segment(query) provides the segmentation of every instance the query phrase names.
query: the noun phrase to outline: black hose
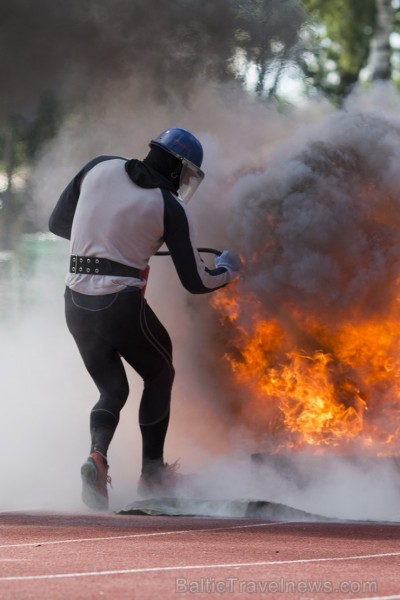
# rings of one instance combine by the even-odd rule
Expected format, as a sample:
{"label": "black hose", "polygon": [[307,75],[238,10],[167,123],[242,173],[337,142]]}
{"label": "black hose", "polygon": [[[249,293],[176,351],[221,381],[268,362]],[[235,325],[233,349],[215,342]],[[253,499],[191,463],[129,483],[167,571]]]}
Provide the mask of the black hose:
{"label": "black hose", "polygon": [[[216,249],[204,247],[197,248],[197,250],[201,253],[208,253],[213,254],[217,256],[221,256],[222,252]],[[171,253],[168,251],[157,251],[154,256],[169,256]]]}

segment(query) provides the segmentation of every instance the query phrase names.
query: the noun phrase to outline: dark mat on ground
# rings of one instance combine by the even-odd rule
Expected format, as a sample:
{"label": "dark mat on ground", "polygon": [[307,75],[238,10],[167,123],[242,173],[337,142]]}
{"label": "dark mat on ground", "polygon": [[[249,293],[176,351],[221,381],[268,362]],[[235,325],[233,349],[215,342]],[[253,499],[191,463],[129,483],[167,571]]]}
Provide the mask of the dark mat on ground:
{"label": "dark mat on ground", "polygon": [[331,521],[332,519],[319,515],[314,515],[306,512],[283,504],[261,500],[248,499],[230,500],[201,500],[182,498],[152,498],[136,501],[115,513],[117,514],[128,515],[187,516],[239,517],[262,519],[276,521]]}

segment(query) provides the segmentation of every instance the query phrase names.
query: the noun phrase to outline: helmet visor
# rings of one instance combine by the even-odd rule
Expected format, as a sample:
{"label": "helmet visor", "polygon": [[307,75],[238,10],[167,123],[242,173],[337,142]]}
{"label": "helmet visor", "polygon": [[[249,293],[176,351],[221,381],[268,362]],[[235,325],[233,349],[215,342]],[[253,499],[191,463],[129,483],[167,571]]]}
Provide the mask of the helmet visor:
{"label": "helmet visor", "polygon": [[179,195],[183,202],[188,203],[202,181],[204,177],[204,172],[192,162],[186,159],[182,159],[182,168],[180,177],[179,190]]}

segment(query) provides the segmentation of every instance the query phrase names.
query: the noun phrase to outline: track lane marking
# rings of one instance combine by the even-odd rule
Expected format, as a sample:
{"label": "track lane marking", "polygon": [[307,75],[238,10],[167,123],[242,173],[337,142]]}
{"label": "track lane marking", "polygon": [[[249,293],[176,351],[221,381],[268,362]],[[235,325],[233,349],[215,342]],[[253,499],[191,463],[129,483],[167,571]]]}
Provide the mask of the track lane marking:
{"label": "track lane marking", "polygon": [[188,533],[199,533],[228,530],[242,529],[258,527],[269,527],[278,525],[298,523],[298,521],[293,522],[281,521],[282,522],[256,523],[245,525],[241,525],[226,527],[221,527],[198,529],[155,532],[151,533],[146,533],[104,537],[80,538],[63,540],[41,541],[13,544],[6,544],[0,545],[0,548],[8,548],[27,547],[47,545],[51,545],[97,541],[109,541],[123,539],[127,539],[156,536],[177,535]]}
{"label": "track lane marking", "polygon": [[149,567],[143,568],[85,572],[73,573],[63,573],[43,575],[10,576],[0,577],[0,582],[12,581],[45,580],[69,578],[88,577],[131,574],[156,572],[160,573],[165,572],[191,570],[227,568],[235,568],[261,566],[282,565],[299,564],[361,560],[377,558],[400,556],[400,552],[367,555],[360,555],[341,557],[332,557],[308,559],[300,559],[281,561],[266,561],[242,563],[225,563],[202,565],[186,565],[162,567]]}
{"label": "track lane marking", "polygon": [[368,597],[357,598],[345,599],[346,600],[396,600],[400,599],[400,594],[396,594],[398,595],[387,595],[381,596],[383,595],[378,596]]}

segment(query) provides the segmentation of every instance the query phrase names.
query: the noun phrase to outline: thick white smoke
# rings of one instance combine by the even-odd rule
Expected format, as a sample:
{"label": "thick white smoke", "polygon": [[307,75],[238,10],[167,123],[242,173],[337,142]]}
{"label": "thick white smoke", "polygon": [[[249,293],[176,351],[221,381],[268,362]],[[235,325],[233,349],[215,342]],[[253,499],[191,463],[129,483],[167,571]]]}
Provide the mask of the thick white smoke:
{"label": "thick white smoke", "polygon": [[[378,267],[398,248],[394,234],[372,253],[367,234],[356,227],[363,219],[363,201],[359,186],[366,177],[394,194],[400,185],[395,168],[397,146],[397,120],[390,111],[398,105],[394,95],[388,95],[388,114],[369,115],[368,95],[353,100],[345,113],[336,114],[330,106],[319,104],[283,115],[231,87],[202,88],[185,107],[176,102],[173,108],[162,108],[151,100],[145,106],[136,90],[114,90],[113,103],[106,97],[88,109],[84,117],[69,121],[43,153],[35,172],[35,203],[45,219],[68,180],[92,156],[104,153],[144,157],[149,139],[170,125],[181,125],[195,132],[204,143],[206,180],[191,202],[199,246],[231,247],[241,253],[246,263],[239,285],[254,290],[270,315],[291,291],[304,305],[324,302],[335,310],[352,305],[351,285],[357,270],[357,253],[367,254],[364,271],[358,277],[361,302],[368,304],[367,274],[378,277],[377,306],[386,300],[378,291],[386,282]],[[239,423],[229,408],[228,396],[236,394],[222,357],[225,339],[207,297],[191,297],[182,289],[168,258],[153,258],[147,299],[172,335],[177,373],[173,399],[172,419],[166,446],[166,460],[170,462],[181,456],[182,472],[199,472],[192,492],[207,498],[244,497],[273,500],[313,512],[341,518],[393,519],[398,518],[396,478],[391,466],[367,469],[332,458],[327,471],[316,471],[305,487],[299,485],[298,474],[307,470],[307,460],[301,457],[292,477],[271,466],[264,466],[261,477],[249,456],[259,449],[251,431]],[[4,510],[27,508],[79,509],[79,467],[89,447],[88,417],[98,394],[85,371],[64,322],[62,297],[68,250],[67,242],[53,240],[38,263],[38,271],[28,284],[32,287],[32,301],[8,327],[0,342],[3,368],[2,397],[8,399],[0,434],[7,452],[0,508]],[[140,463],[140,441],[136,415],[142,382],[130,371],[131,394],[109,453],[114,488],[111,492],[112,508],[119,508],[134,498]],[[351,270],[341,274],[338,254],[345,252],[352,255]],[[266,206],[278,220],[278,227],[264,221]],[[271,250],[251,259],[271,239]]]}

